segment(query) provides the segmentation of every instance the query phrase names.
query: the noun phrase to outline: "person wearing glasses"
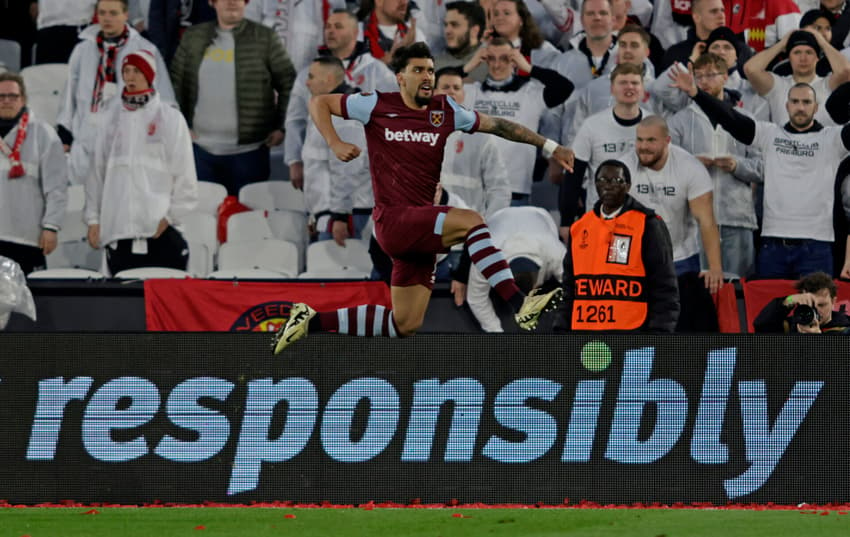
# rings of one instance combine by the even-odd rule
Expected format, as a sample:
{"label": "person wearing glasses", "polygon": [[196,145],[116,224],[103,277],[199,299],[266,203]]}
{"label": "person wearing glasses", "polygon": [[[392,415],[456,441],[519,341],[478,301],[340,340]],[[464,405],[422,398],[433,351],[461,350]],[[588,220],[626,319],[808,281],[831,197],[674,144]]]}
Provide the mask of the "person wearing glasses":
{"label": "person wearing glasses", "polygon": [[27,107],[26,90],[23,78],[14,72],[0,73],[0,162],[0,255],[16,261],[25,274],[45,266],[45,256],[53,251],[58,243],[57,233],[64,219],[67,200],[67,168],[61,141],[51,125],[33,116]]}
{"label": "person wearing glasses", "polygon": [[[750,276],[754,270],[755,256],[753,232],[757,227],[752,184],[763,182],[761,150],[748,146],[738,141],[720,125],[710,120],[690,99],[688,106],[676,113],[668,122],[672,143],[684,149],[699,159],[708,171],[714,185],[713,208],[720,229],[721,257],[724,270],[740,277]],[[716,99],[723,101],[752,117],[743,107],[741,93],[726,87],[728,76],[727,63],[723,58],[712,53],[705,53],[694,62],[694,77],[698,87]]]}
{"label": "person wearing glasses", "polygon": [[630,195],[632,177],[628,166],[620,160],[606,160],[597,167],[594,180],[599,199],[591,210],[571,226],[564,258],[563,285],[564,303],[554,324],[555,331],[641,331],[671,333],[676,327],[680,311],[679,294],[673,259],[673,248],[670,233],[661,217]]}

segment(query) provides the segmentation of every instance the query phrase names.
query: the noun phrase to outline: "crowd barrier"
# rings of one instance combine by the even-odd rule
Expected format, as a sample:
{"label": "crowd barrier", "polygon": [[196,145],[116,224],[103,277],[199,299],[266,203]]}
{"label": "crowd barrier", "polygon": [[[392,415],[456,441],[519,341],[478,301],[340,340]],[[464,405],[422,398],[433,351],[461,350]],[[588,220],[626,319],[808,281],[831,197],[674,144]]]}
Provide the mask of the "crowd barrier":
{"label": "crowd barrier", "polygon": [[69,499],[86,502],[244,502],[272,500],[359,502],[390,501],[521,503],[591,500],[603,503],[656,502],[847,502],[850,498],[850,338],[800,336],[618,336],[428,335],[402,340],[315,335],[272,358],[265,335],[253,333],[172,333],[128,334],[0,334],[0,497],[14,503],[56,502]]}

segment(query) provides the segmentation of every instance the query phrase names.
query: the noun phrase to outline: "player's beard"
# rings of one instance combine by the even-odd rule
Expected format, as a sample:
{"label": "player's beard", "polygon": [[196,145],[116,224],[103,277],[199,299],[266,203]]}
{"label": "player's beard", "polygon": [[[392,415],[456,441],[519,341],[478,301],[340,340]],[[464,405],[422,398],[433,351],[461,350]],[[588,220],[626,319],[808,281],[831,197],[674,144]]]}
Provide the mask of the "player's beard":
{"label": "player's beard", "polygon": [[430,103],[431,99],[430,95],[429,97],[421,96],[417,93],[417,94],[414,98],[415,101],[417,105],[422,106],[426,106]]}
{"label": "player's beard", "polygon": [[641,165],[648,168],[652,168],[658,163],[662,156],[662,153],[642,152],[638,153],[639,161]]}

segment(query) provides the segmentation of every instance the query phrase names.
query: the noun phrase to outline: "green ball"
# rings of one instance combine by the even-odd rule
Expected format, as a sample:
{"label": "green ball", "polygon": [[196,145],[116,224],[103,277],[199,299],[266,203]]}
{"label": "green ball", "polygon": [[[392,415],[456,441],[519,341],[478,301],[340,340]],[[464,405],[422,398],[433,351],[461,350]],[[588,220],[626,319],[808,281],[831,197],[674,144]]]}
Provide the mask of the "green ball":
{"label": "green ball", "polygon": [[612,356],[611,349],[606,343],[599,341],[592,341],[585,344],[581,351],[580,357],[582,365],[588,370],[592,372],[600,372],[608,368],[611,362]]}

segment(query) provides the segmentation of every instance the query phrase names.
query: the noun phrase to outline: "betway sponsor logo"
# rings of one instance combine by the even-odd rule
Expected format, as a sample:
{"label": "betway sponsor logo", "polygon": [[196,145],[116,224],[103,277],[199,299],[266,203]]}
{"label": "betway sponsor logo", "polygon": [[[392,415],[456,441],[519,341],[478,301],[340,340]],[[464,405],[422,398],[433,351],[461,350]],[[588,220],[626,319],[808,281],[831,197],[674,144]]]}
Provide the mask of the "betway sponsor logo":
{"label": "betway sponsor logo", "polygon": [[407,129],[396,131],[385,128],[385,137],[386,141],[404,142],[426,143],[432,147],[436,145],[440,137],[440,133],[432,132],[424,132],[414,131]]}

